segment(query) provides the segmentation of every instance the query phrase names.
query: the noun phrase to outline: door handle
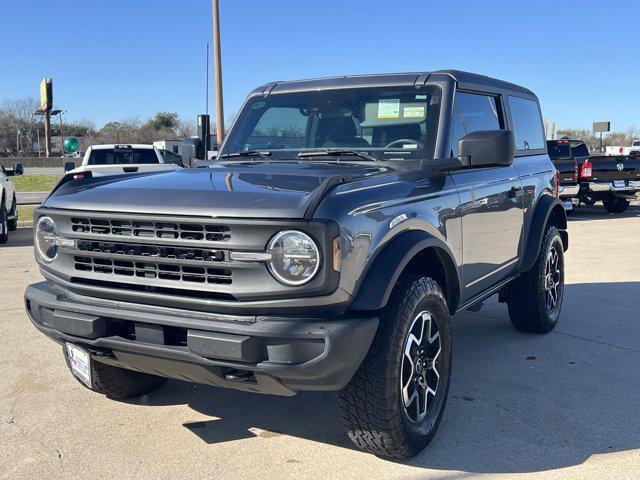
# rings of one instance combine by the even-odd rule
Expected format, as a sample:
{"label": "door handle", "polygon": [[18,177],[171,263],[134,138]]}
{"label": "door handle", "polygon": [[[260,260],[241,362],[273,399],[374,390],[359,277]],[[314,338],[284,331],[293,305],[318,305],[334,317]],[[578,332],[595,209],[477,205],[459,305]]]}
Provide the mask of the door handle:
{"label": "door handle", "polygon": [[134,173],[138,171],[138,167],[123,167],[123,172],[126,173]]}

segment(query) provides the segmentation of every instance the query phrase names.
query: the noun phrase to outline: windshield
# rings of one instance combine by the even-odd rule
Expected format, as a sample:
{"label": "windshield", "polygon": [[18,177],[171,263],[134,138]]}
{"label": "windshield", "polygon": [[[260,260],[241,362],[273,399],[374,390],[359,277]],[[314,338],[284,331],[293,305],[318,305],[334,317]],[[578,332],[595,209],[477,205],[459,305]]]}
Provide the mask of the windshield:
{"label": "windshield", "polygon": [[159,163],[155,151],[151,149],[121,148],[117,148],[111,149],[93,149],[88,160],[88,165],[140,164],[150,164]]}
{"label": "windshield", "polygon": [[418,89],[401,87],[342,89],[268,95],[251,98],[244,107],[221,153],[226,154],[245,151],[271,152],[274,157],[285,158],[296,158],[296,154],[305,151],[318,151],[330,149],[367,152],[379,159],[386,160],[432,157],[437,130],[440,101],[440,91],[438,87],[424,86]]}

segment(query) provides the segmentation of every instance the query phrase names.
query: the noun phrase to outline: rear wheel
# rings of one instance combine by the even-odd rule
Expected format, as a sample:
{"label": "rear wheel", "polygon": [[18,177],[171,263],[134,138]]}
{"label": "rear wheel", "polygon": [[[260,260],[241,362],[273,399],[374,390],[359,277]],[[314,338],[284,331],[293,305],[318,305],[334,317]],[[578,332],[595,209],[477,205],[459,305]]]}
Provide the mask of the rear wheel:
{"label": "rear wheel", "polygon": [[431,278],[412,275],[405,278],[397,284],[388,305],[380,315],[380,325],[368,354],[351,381],[340,394],[348,436],[361,449],[383,457],[400,458],[411,457],[424,449],[435,435],[443,414],[448,392],[451,368],[451,333],[448,308],[440,286]]}
{"label": "rear wheel", "polygon": [[4,198],[0,202],[0,244],[5,244],[8,240],[8,236],[9,228],[5,202]]}
{"label": "rear wheel", "polygon": [[[91,361],[91,369],[92,387],[89,387],[72,373],[73,377],[83,386],[95,392],[103,394],[110,398],[121,399],[135,397],[147,394],[156,389],[164,383],[165,378],[109,365],[96,361]],[[71,367],[66,347],[62,347],[67,366],[71,372]]]}
{"label": "rear wheel", "polygon": [[11,231],[15,231],[17,228],[18,221],[17,202],[15,195],[12,203],[12,207],[10,211],[11,220],[8,220],[8,230]]}
{"label": "rear wheel", "polygon": [[605,208],[609,213],[616,214],[622,213],[627,210],[630,204],[630,201],[624,198],[613,195],[607,195],[603,200],[603,204]]}
{"label": "rear wheel", "polygon": [[548,333],[557,325],[562,305],[564,289],[564,251],[563,244],[558,231],[555,227],[550,227],[547,231],[543,240],[539,255],[533,267],[508,285],[506,300],[511,321],[518,330],[535,333]]}

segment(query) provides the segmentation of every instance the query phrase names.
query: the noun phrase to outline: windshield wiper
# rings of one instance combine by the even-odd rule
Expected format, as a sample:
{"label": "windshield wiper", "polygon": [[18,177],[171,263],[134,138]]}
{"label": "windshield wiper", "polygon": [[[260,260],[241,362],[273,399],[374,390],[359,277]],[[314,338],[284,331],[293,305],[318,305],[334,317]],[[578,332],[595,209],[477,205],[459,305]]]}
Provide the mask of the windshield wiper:
{"label": "windshield wiper", "polygon": [[320,156],[343,156],[350,155],[359,157],[366,160],[377,162],[381,160],[373,156],[368,153],[355,150],[343,149],[338,149],[332,150],[328,149],[326,150],[312,151],[304,152],[300,152],[298,155],[299,158],[315,157]]}
{"label": "windshield wiper", "polygon": [[242,151],[223,154],[219,155],[219,158],[227,158],[250,157],[259,157],[263,160],[268,162],[270,159],[266,157],[273,155],[270,151],[264,151],[250,150],[248,151]]}

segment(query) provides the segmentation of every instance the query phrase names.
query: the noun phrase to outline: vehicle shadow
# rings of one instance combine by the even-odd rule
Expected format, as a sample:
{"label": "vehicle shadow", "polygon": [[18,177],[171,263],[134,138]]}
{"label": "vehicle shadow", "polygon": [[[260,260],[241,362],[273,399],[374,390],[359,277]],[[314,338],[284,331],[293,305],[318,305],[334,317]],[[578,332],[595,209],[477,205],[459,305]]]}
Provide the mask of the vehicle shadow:
{"label": "vehicle shadow", "polygon": [[18,247],[33,246],[33,227],[27,228],[19,228],[13,232],[9,232],[9,238],[7,243],[0,245],[0,249],[10,247]]}
{"label": "vehicle shadow", "polygon": [[[505,306],[491,300],[479,313],[462,313],[454,318],[454,369],[448,405],[440,430],[431,445],[415,458],[400,463],[424,468],[479,473],[519,473],[544,471],[582,464],[592,455],[640,449],[640,423],[638,393],[640,382],[640,326],[634,306],[640,296],[640,282],[567,285],[562,320],[555,331],[548,335],[535,335],[518,332],[510,324]],[[212,419],[183,425],[205,442],[213,444],[248,438],[287,435],[355,450],[343,430],[336,393],[308,393],[288,398],[257,395],[169,380],[160,390],[130,403],[144,405],[186,405]],[[611,305],[611,298],[622,299],[617,305]]]}
{"label": "vehicle shadow", "polygon": [[629,207],[628,210],[620,214],[612,214],[607,212],[601,202],[600,202],[591,207],[582,205],[576,208],[567,215],[568,221],[581,220],[604,220],[618,218],[633,218],[640,217],[640,204],[636,203],[632,203]]}

